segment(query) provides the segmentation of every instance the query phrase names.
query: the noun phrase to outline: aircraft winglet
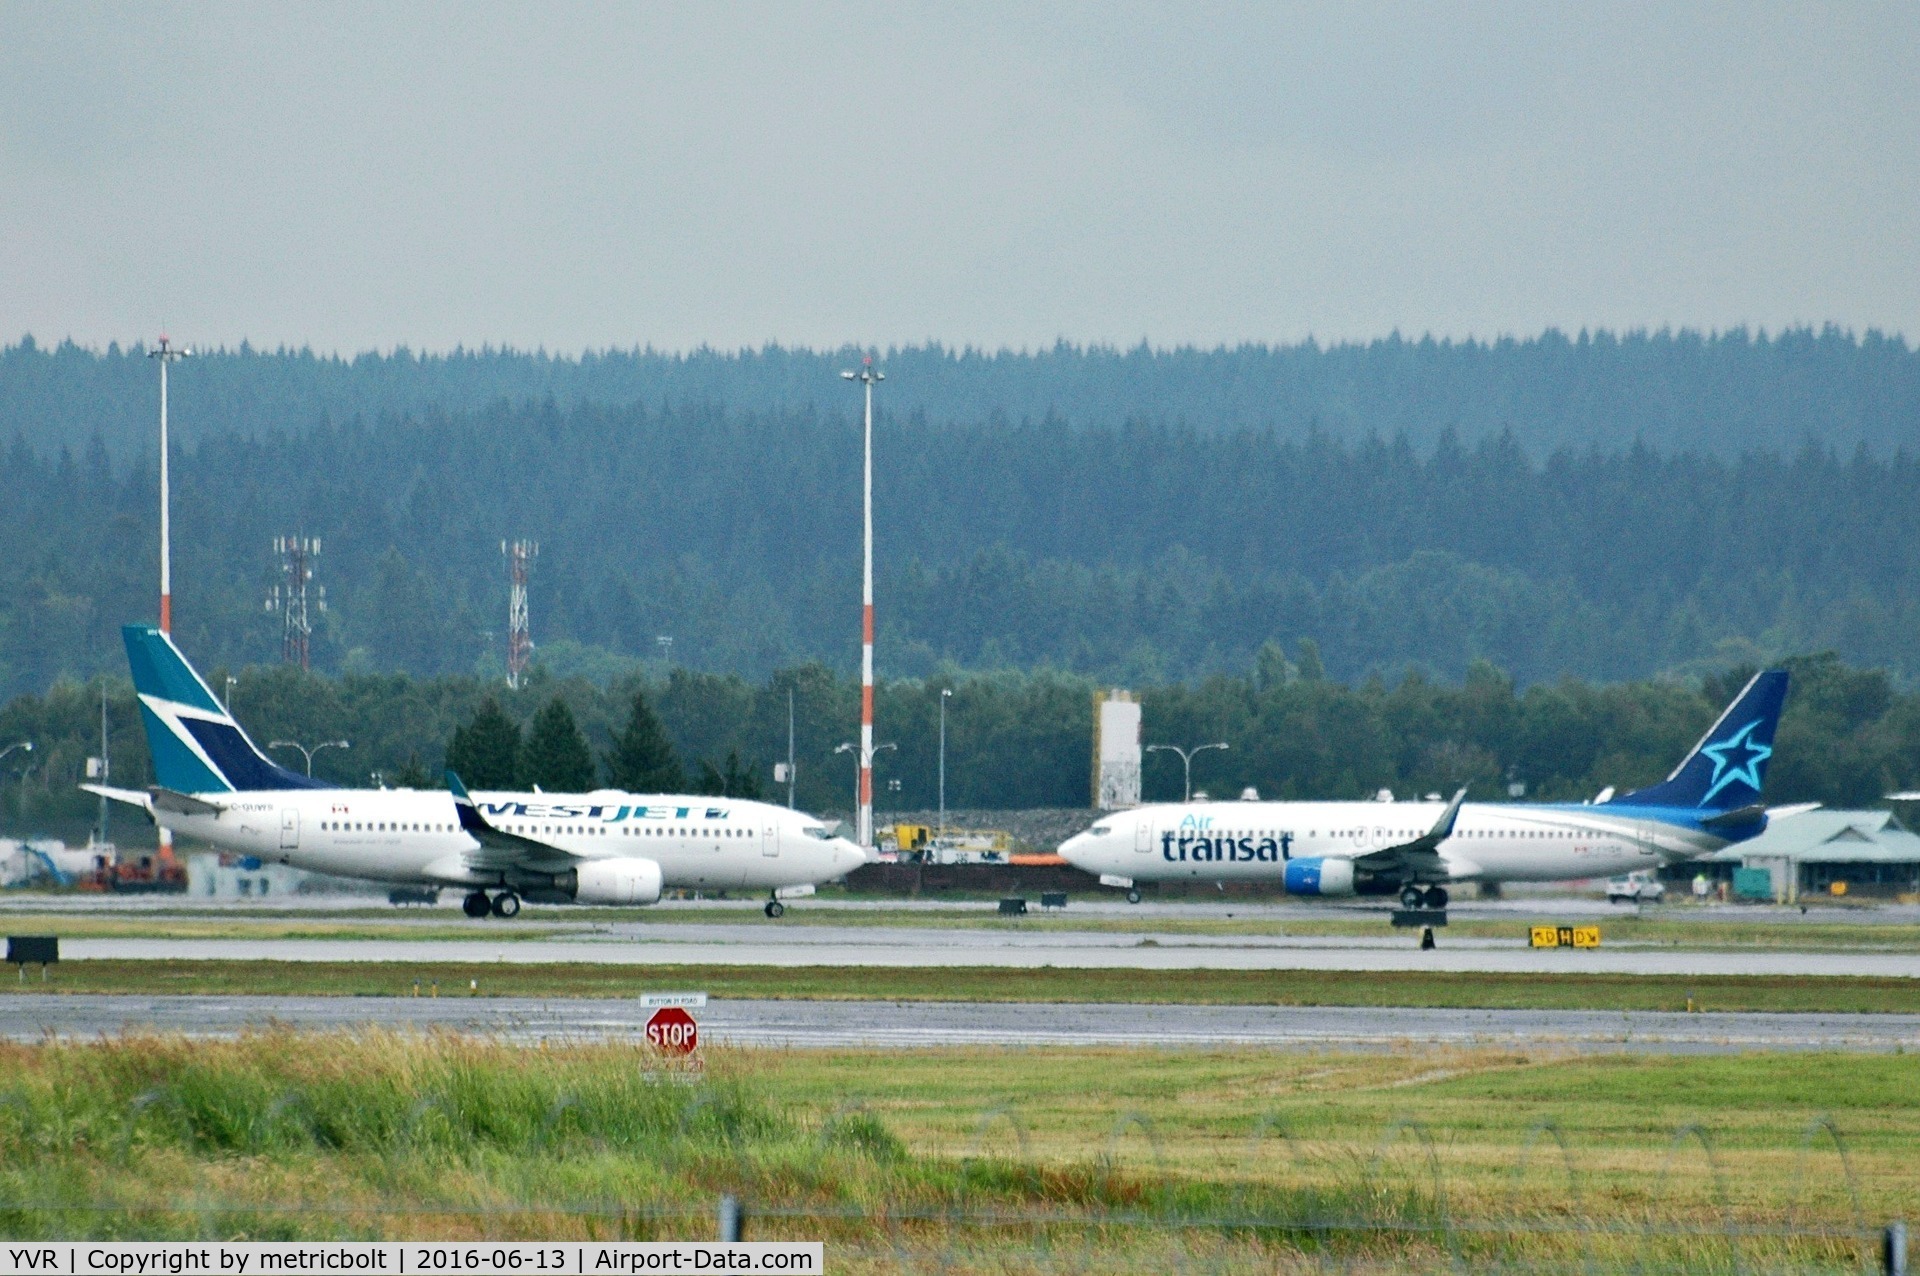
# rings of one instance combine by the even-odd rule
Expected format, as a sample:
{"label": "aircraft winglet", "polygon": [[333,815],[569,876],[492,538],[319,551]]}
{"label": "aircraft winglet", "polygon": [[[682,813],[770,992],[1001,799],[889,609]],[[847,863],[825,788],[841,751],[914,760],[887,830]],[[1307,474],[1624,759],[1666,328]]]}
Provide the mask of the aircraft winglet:
{"label": "aircraft winglet", "polygon": [[1453,797],[1431,830],[1422,841],[1435,845],[1451,836],[1460,810],[1468,791],[1468,786],[1462,786]]}

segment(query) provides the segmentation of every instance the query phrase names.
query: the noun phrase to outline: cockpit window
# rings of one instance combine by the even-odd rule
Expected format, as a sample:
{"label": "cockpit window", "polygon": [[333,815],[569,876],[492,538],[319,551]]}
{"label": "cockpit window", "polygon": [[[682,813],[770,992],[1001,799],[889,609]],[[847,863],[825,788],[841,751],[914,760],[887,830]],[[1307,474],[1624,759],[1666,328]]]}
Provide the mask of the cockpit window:
{"label": "cockpit window", "polygon": [[816,825],[803,827],[803,831],[806,836],[821,840],[831,840],[833,835],[830,829],[823,826]]}
{"label": "cockpit window", "polygon": [[1110,834],[1111,830],[1109,826],[1095,825],[1088,832],[1094,836],[1105,836]]}

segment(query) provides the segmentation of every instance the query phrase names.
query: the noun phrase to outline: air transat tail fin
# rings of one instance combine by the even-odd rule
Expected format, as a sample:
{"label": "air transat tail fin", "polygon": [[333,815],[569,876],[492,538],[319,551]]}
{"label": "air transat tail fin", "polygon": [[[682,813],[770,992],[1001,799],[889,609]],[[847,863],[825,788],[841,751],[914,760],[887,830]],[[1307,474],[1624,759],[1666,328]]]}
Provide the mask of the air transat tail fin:
{"label": "air transat tail fin", "polygon": [[1611,799],[1611,804],[1696,808],[1733,814],[1751,806],[1759,812],[1760,795],[1776,729],[1788,688],[1789,676],[1785,670],[1770,670],[1758,672],[1665,782]]}
{"label": "air transat tail fin", "polygon": [[219,792],[324,788],[331,786],[283,768],[260,752],[164,632],[148,625],[123,626],[123,635],[158,788],[187,795]]}

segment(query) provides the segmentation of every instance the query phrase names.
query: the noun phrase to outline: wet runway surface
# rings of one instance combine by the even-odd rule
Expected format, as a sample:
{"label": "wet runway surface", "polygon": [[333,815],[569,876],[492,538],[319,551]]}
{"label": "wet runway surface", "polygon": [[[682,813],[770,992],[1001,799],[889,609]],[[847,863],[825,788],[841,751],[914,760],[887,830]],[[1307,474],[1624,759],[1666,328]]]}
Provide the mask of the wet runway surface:
{"label": "wet runway surface", "polygon": [[[1779,1049],[1869,1051],[1920,1048],[1920,1015],[1800,1014],[1691,1014],[1648,1012],[981,1003],[724,1000],[694,1011],[704,1042],[765,1047],[1118,1046],[1174,1047],[1249,1046],[1283,1049],[1376,1049],[1408,1044],[1566,1048],[1594,1052],[1714,1053]],[[221,1038],[273,1026],[301,1029],[440,1029],[498,1035],[516,1041],[587,1039],[639,1040],[650,1011],[636,1000],[469,997],[118,996],[23,993],[0,997],[0,1036],[25,1042],[45,1037],[88,1038],[136,1029]]]}
{"label": "wet runway surface", "polygon": [[1593,950],[1530,950],[1522,939],[1454,939],[1441,930],[1436,950],[1420,951],[1415,932],[1382,930],[1379,936],[1201,936],[1151,932],[1146,918],[1141,931],[1115,934],[1089,931],[814,925],[802,927],[736,922],[615,924],[560,937],[517,940],[504,930],[490,938],[479,923],[474,939],[229,939],[77,938],[61,941],[63,959],[194,960],[319,962],[522,963],[878,967],[969,967],[1175,970],[1434,971],[1461,973],[1602,973],[1664,975],[1872,976],[1920,979],[1920,952],[1798,951],[1769,948],[1704,950],[1616,945]]}

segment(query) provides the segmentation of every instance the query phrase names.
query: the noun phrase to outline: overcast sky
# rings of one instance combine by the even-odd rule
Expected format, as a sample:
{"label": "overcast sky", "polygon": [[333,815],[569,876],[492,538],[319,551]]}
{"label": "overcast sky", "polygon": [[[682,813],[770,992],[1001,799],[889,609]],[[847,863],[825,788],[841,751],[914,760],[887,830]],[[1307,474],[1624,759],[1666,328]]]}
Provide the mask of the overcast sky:
{"label": "overcast sky", "polygon": [[202,343],[309,344],[326,351],[507,343],[548,348],[941,342],[1018,347],[1068,340],[1160,344],[1368,338],[1392,331],[1482,337],[1586,326],[1839,324],[1920,333],[1920,5],[1869,4],[1254,6],[1049,6],[109,5],[0,0],[0,339],[127,341],[160,331]]}

